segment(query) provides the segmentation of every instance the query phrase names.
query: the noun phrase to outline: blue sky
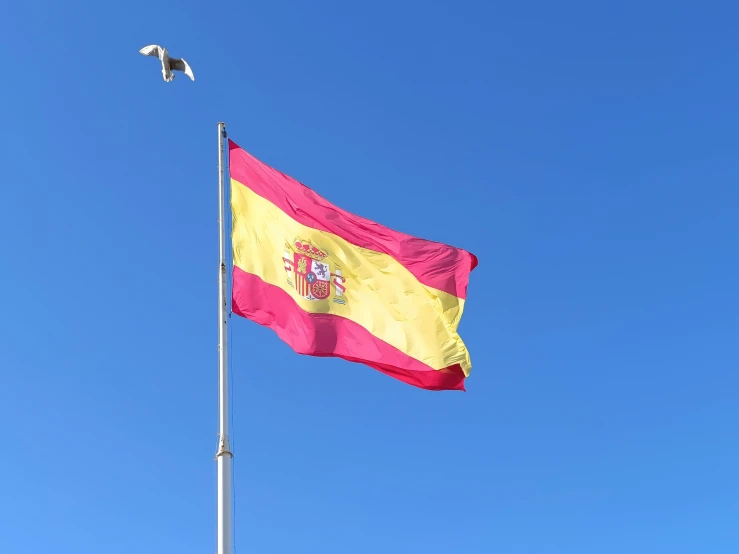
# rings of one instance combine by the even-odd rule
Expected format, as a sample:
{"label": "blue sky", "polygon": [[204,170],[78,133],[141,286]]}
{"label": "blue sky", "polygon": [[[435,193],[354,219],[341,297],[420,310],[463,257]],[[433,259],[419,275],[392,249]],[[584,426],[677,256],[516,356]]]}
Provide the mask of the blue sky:
{"label": "blue sky", "polygon": [[[524,3],[384,1],[369,2],[221,2],[210,7],[188,0],[177,3],[36,2],[8,4],[0,21],[2,84],[0,243],[0,334],[0,548],[4,553],[215,553],[215,454],[217,425],[217,121],[224,119],[235,142],[344,208],[402,231],[468,249],[479,257],[460,330],[474,363],[467,393],[430,393],[404,385],[358,364],[296,356],[268,330],[243,320],[232,321],[236,553],[613,554],[733,554],[739,550],[738,430],[739,226],[736,218],[739,132],[735,2],[530,2]],[[146,44],[161,43],[191,63],[197,79],[163,83],[157,62],[136,52]]]}

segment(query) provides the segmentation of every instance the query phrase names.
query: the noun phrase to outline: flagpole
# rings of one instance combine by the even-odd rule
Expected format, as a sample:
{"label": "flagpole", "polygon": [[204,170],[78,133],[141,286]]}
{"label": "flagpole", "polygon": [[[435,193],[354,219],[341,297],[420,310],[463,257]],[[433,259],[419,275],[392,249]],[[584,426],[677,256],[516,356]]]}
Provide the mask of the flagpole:
{"label": "flagpole", "polygon": [[219,286],[218,298],[219,302],[219,438],[216,456],[217,470],[217,554],[232,554],[231,468],[233,455],[230,451],[228,435],[228,397],[227,332],[228,318],[226,284],[226,245],[225,196],[225,146],[227,134],[224,122],[218,122],[219,158],[218,162],[219,178],[219,235],[220,257],[218,282]]}

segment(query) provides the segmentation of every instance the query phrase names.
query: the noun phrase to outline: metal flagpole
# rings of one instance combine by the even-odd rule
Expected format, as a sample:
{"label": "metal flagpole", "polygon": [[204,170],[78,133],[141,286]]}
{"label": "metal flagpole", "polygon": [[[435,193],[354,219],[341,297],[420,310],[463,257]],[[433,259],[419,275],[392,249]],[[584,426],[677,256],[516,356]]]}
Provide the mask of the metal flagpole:
{"label": "metal flagpole", "polygon": [[219,175],[219,241],[220,245],[219,284],[219,438],[216,456],[217,470],[217,554],[232,554],[231,472],[232,458],[228,436],[228,400],[227,331],[228,319],[226,285],[226,231],[225,208],[225,145],[227,135],[224,122],[218,122],[219,159],[218,163]]}

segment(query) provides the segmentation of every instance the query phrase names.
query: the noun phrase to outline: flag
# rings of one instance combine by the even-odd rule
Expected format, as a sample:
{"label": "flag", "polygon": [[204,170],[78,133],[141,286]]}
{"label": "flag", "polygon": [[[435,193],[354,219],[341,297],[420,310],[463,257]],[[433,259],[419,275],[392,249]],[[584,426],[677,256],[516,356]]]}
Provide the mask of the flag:
{"label": "flag", "polygon": [[471,371],[470,356],[457,331],[466,298],[469,274],[477,265],[477,257],[464,250],[400,233],[337,207],[291,177],[269,167],[229,140],[229,167],[231,190],[233,267],[232,312],[271,329],[299,355],[328,356],[364,364],[410,385],[431,390],[465,390],[464,381]]}

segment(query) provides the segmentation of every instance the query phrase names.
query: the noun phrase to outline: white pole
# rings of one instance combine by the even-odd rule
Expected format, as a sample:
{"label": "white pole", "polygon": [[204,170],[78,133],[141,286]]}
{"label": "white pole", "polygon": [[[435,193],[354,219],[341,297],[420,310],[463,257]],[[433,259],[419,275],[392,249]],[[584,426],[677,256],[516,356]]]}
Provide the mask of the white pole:
{"label": "white pole", "polygon": [[220,237],[219,292],[219,438],[216,456],[217,464],[217,554],[232,554],[231,472],[232,456],[228,436],[228,411],[227,320],[228,316],[226,286],[226,233],[225,210],[225,150],[226,134],[225,123],[218,122],[219,159],[218,165],[219,173],[219,233]]}

